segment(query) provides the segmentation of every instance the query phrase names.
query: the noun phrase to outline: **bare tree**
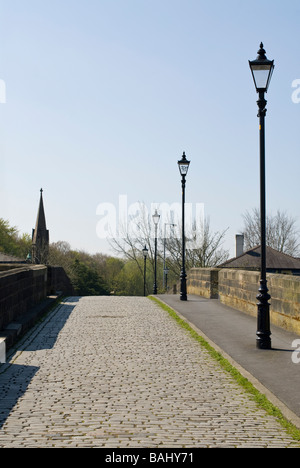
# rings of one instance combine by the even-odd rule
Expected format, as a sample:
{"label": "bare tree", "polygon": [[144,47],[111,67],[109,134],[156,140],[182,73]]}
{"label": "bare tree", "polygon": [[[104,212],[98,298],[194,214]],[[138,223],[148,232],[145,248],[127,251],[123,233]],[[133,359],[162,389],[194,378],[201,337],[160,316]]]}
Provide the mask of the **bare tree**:
{"label": "bare tree", "polygon": [[191,267],[215,267],[226,261],[229,257],[229,252],[223,249],[222,246],[226,233],[228,229],[218,232],[212,232],[211,230],[209,217],[203,220],[200,231],[194,234],[194,248],[188,251],[189,255],[189,260]]}
{"label": "bare tree", "polygon": [[144,204],[140,203],[139,215],[135,218],[126,220],[126,225],[120,226],[117,238],[112,236],[109,240],[110,245],[114,251],[129,260],[133,260],[136,264],[142,275],[143,275],[143,266],[141,262],[143,247],[147,246],[149,254],[149,260],[152,265],[154,262],[154,250],[153,227],[150,221],[150,218]]}
{"label": "bare tree", "polygon": [[[209,219],[194,221],[194,224],[186,228],[186,268],[187,270],[193,267],[212,267],[224,262],[228,259],[229,255],[228,251],[221,249],[227,229],[226,231],[212,233]],[[134,219],[134,223],[131,228],[121,229],[118,238],[112,238],[110,243],[115,252],[121,254],[126,258],[135,261],[142,273],[141,253],[144,246],[146,245],[149,251],[149,260],[153,267],[154,263],[154,227],[147,210],[143,209],[144,205],[141,203],[140,215]],[[158,256],[163,259],[164,244],[166,248],[167,265],[169,269],[175,276],[179,277],[181,269],[182,255],[182,241],[180,236],[181,230],[179,221],[175,219],[177,228],[171,231],[166,239],[160,238],[158,244]]]}
{"label": "bare tree", "polygon": [[[300,256],[299,232],[296,225],[296,219],[290,216],[285,212],[278,210],[276,215],[268,215],[266,222],[266,239],[267,245],[280,252],[293,256]],[[259,245],[261,242],[261,230],[260,211],[256,208],[251,212],[247,211],[243,216],[244,222],[244,229],[243,229],[245,240],[245,247],[247,250]]]}
{"label": "bare tree", "polygon": [[[186,266],[187,270],[194,267],[203,268],[216,266],[226,261],[230,253],[222,248],[227,229],[221,232],[211,232],[210,219],[206,218],[193,224],[192,229],[187,230],[186,249]],[[180,274],[181,266],[181,256],[182,244],[181,239],[170,237],[167,242],[167,247],[172,263],[173,270]]]}

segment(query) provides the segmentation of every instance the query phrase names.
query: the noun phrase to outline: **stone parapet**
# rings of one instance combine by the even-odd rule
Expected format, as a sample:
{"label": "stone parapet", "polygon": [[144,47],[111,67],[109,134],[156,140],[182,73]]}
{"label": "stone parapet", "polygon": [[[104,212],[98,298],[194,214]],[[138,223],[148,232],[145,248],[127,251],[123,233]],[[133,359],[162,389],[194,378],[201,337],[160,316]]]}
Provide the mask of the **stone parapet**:
{"label": "stone parapet", "polygon": [[[257,300],[260,278],[260,272],[234,269],[227,269],[206,268],[202,269],[192,269],[188,275],[188,293],[193,294],[200,295],[207,298],[219,298],[220,302],[256,317],[257,315]],[[300,277],[291,275],[269,274],[267,276],[269,292],[271,296],[270,305],[271,303],[270,312],[271,323],[292,332],[300,334]]]}
{"label": "stone parapet", "polygon": [[188,291],[190,294],[194,294],[203,296],[207,298],[214,299],[218,299],[218,275],[219,269],[215,268],[194,268],[189,271],[187,282]]}
{"label": "stone parapet", "polygon": [[72,284],[63,267],[57,266],[48,266],[47,291],[48,295],[54,295],[60,292],[65,296],[74,295],[74,289]]}
{"label": "stone parapet", "polygon": [[33,307],[47,297],[47,267],[40,265],[38,266],[28,266],[0,272],[0,330],[4,328],[10,323],[14,321],[21,316],[26,313]]}

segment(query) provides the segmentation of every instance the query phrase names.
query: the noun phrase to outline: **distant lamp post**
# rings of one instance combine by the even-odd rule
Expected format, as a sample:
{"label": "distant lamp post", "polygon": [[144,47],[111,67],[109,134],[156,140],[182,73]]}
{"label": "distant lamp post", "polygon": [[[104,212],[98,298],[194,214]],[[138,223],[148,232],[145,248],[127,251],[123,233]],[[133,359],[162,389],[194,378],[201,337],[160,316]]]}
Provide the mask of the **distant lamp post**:
{"label": "distant lamp post", "polygon": [[189,168],[190,162],[186,158],[185,152],[183,152],[182,158],[178,163],[179,169],[182,179],[182,264],[181,273],[180,277],[181,281],[180,300],[187,301],[186,273],[185,268],[185,194],[186,178]]}
{"label": "distant lamp post", "polygon": [[274,69],[274,61],[268,60],[262,42],[256,60],[250,61],[249,62],[256,90],[258,94],[259,98],[257,102],[258,108],[260,143],[260,205],[261,227],[261,276],[259,292],[257,297],[258,301],[257,332],[257,348],[262,349],[271,349],[270,313],[270,306],[269,301],[271,297],[268,292],[266,273],[266,197],[265,174],[265,126],[266,106],[265,93],[267,92]]}
{"label": "distant lamp post", "polygon": [[153,294],[156,295],[157,295],[157,234],[158,224],[160,219],[160,215],[158,214],[157,210],[155,210],[155,214],[152,216],[155,227],[155,264],[154,279]]}
{"label": "distant lamp post", "polygon": [[144,260],[144,296],[146,296],[146,263],[148,254],[148,250],[146,246],[145,246],[143,250],[142,249]]}
{"label": "distant lamp post", "polygon": [[166,293],[168,290],[168,277],[169,269],[170,268],[166,267],[164,269],[165,286]]}

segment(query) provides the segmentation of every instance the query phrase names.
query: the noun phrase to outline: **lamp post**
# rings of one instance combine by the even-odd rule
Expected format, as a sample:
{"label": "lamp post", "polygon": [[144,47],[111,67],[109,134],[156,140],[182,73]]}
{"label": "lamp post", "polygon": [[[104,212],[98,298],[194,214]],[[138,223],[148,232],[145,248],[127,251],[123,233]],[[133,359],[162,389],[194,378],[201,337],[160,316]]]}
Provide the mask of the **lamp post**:
{"label": "lamp post", "polygon": [[268,60],[262,42],[256,60],[249,61],[249,65],[251,70],[256,90],[258,94],[259,98],[257,102],[258,108],[260,144],[260,206],[261,228],[261,276],[259,292],[257,297],[258,301],[257,330],[257,339],[256,343],[258,349],[271,349],[270,313],[270,306],[269,301],[271,297],[268,292],[266,273],[266,196],[265,173],[265,127],[266,105],[265,94],[268,89],[274,68],[274,61]]}
{"label": "lamp post", "polygon": [[169,268],[167,267],[164,268],[165,285],[165,291],[168,292],[168,278]]}
{"label": "lamp post", "polygon": [[146,263],[148,254],[148,250],[146,246],[145,246],[143,250],[142,250],[144,258],[144,296],[146,296]]}
{"label": "lamp post", "polygon": [[187,301],[186,275],[185,266],[185,194],[186,178],[188,171],[190,163],[186,158],[185,152],[183,152],[182,160],[178,161],[179,170],[181,175],[182,181],[182,265],[180,279],[181,279],[180,300]]}
{"label": "lamp post", "polygon": [[154,279],[153,294],[156,295],[157,295],[157,232],[158,224],[160,219],[160,215],[158,214],[157,210],[155,210],[155,214],[152,216],[155,227],[155,264]]}

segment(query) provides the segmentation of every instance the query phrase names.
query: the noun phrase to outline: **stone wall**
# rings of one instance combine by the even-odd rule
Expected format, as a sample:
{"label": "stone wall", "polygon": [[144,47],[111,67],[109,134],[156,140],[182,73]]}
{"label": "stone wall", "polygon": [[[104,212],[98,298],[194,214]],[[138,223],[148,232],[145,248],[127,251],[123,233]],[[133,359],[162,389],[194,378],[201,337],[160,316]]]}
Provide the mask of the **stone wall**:
{"label": "stone wall", "polygon": [[300,277],[291,276],[289,275],[280,275],[270,274],[268,277],[268,285],[271,296],[271,315],[273,323],[295,333],[300,334]]}
{"label": "stone wall", "polygon": [[229,306],[246,312],[250,315],[257,316],[257,301],[256,297],[258,293],[260,277],[259,272],[229,269],[222,269],[219,273],[219,298],[221,302]]}
{"label": "stone wall", "polygon": [[[192,269],[188,275],[188,293],[193,294],[197,294],[209,298],[218,298],[222,303],[242,311],[255,317],[257,316],[257,301],[256,297],[258,293],[260,277],[260,272],[229,269]],[[284,328],[287,330],[300,334],[300,277],[288,275],[272,274],[267,274],[268,286],[271,297],[270,306],[271,323]],[[216,282],[216,275],[219,277]]]}
{"label": "stone wall", "polygon": [[187,282],[187,286],[189,294],[194,294],[202,296],[208,298],[214,299],[218,298],[218,275],[219,269],[213,268],[194,268],[189,271]]}
{"label": "stone wall", "polygon": [[10,323],[14,321],[19,317],[26,313],[33,307],[47,297],[47,266],[24,266],[22,267],[0,272],[0,330],[4,328]]}
{"label": "stone wall", "polygon": [[56,266],[48,266],[48,270],[47,289],[48,295],[54,295],[58,293],[56,292],[61,292],[64,296],[70,295],[74,295],[74,289],[69,278],[62,267]]}

